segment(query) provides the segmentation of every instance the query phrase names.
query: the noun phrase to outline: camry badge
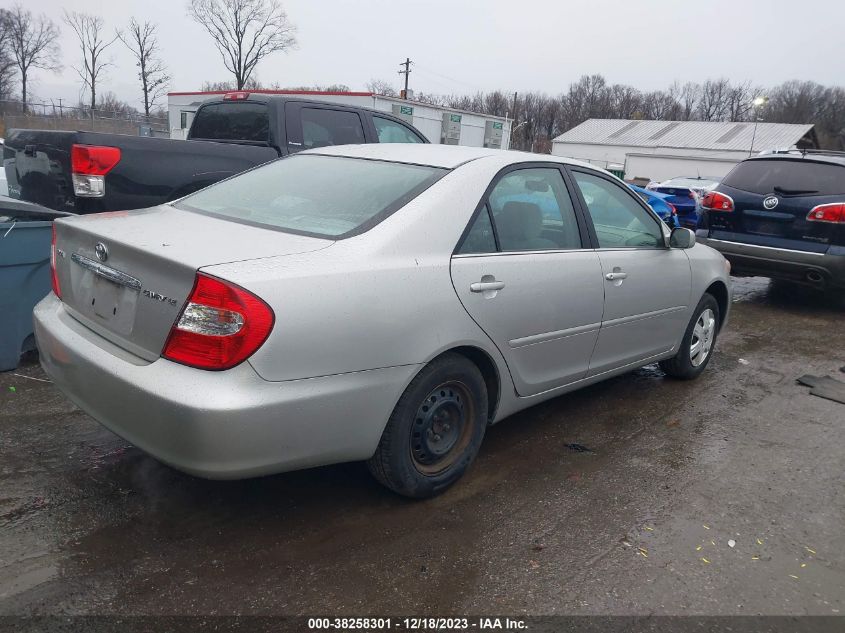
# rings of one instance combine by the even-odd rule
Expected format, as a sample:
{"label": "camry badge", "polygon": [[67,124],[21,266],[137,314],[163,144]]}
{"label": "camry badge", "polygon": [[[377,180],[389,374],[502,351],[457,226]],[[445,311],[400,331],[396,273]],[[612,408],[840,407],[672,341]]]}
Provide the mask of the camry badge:
{"label": "camry badge", "polygon": [[95,254],[98,260],[102,262],[107,261],[108,257],[108,250],[106,246],[102,242],[98,242],[95,247]]}
{"label": "camry badge", "polygon": [[763,206],[768,210],[774,209],[779,203],[779,199],[774,195],[770,195],[763,200]]}

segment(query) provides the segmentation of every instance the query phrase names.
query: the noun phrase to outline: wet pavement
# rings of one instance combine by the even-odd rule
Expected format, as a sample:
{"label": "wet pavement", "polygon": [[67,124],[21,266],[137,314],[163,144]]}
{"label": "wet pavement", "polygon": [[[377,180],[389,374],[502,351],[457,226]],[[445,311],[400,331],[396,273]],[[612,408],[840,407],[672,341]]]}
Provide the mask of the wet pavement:
{"label": "wet pavement", "polygon": [[732,320],[706,373],[694,383],[668,380],[653,366],[559,398],[516,415],[489,430],[477,462],[463,480],[437,499],[417,503],[399,498],[375,484],[362,464],[341,465],[239,482],[214,482],[191,478],[162,465],[98,425],[63,397],[31,360],[15,372],[0,374],[0,614],[433,614],[844,614],[845,600],[845,406],[813,396],[794,380],[805,373],[845,378],[845,305],[809,292],[753,280],[738,280]]}

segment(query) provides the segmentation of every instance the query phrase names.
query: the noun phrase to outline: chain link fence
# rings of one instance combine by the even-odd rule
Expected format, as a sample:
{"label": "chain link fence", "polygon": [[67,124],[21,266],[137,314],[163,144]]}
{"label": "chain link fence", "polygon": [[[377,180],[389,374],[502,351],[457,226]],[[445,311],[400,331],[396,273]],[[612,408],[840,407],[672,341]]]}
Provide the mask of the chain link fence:
{"label": "chain link fence", "polygon": [[109,133],[163,137],[170,137],[167,116],[145,116],[141,113],[117,109],[99,108],[93,109],[82,106],[69,106],[58,100],[28,102],[25,111],[20,100],[0,100],[0,137],[4,136],[6,130],[14,128],[25,129],[41,129],[75,131],[93,131]]}

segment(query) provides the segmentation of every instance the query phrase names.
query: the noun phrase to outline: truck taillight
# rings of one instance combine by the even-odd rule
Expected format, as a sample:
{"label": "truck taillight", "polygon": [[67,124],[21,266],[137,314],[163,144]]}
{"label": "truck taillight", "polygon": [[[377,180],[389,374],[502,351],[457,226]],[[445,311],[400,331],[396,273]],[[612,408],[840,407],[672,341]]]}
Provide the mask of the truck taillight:
{"label": "truck taillight", "polygon": [[807,220],[814,222],[837,223],[845,223],[845,203],[829,203],[814,207],[807,215]]}
{"label": "truck taillight", "polygon": [[117,165],[121,158],[121,151],[118,147],[102,146],[94,146],[74,144],[71,150],[71,166],[74,194],[79,197],[103,197],[105,193],[105,175]]}
{"label": "truck taillight", "polygon": [[225,93],[222,99],[227,101],[232,100],[236,101],[248,99],[250,93],[243,91],[238,91],[234,92]]}
{"label": "truck taillight", "polygon": [[719,192],[712,191],[705,194],[701,204],[702,208],[704,209],[723,212],[731,212],[735,210],[733,198]]}
{"label": "truck taillight", "polygon": [[52,292],[61,300],[61,292],[56,270],[56,257],[57,253],[56,238],[56,231],[55,224],[52,225],[51,248],[50,266],[51,282]]}
{"label": "truck taillight", "polygon": [[170,333],[162,353],[164,358],[193,367],[209,370],[225,370],[240,364],[255,352],[265,341],[273,328],[275,316],[269,305],[255,295],[236,285],[198,272],[193,290]]}

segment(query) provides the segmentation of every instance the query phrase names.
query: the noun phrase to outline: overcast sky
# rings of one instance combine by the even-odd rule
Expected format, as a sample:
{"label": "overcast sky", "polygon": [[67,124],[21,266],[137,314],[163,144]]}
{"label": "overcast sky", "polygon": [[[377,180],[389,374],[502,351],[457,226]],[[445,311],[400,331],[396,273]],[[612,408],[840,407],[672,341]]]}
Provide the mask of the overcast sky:
{"label": "overcast sky", "polygon": [[[541,90],[555,95],[583,74],[602,73],[609,82],[629,83],[643,90],[664,88],[672,82],[722,77],[770,86],[788,79],[814,80],[826,84],[845,84],[842,50],[845,0],[417,0],[282,0],[290,20],[298,27],[298,50],[272,56],[259,65],[257,76],[262,82],[301,85],[341,83],[361,91],[371,78],[381,78],[400,86],[399,65],[408,55],[414,62],[410,86],[419,92],[464,93],[501,88],[510,91]],[[109,29],[125,26],[130,16],[159,22],[161,54],[170,69],[173,91],[198,91],[204,80],[225,80],[229,77],[207,34],[186,16],[186,0],[25,0],[24,5],[61,23],[62,8],[103,15]],[[80,54],[69,28],[62,24],[61,43],[65,68],[59,75],[35,70],[32,92],[39,97],[77,101],[80,81],[72,69]],[[136,105],[140,99],[134,65],[119,41],[110,50],[114,63],[101,87]],[[10,5],[12,0],[0,0],[0,5]]]}

